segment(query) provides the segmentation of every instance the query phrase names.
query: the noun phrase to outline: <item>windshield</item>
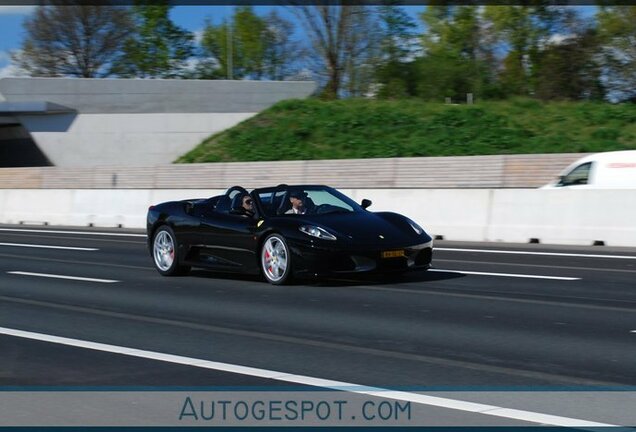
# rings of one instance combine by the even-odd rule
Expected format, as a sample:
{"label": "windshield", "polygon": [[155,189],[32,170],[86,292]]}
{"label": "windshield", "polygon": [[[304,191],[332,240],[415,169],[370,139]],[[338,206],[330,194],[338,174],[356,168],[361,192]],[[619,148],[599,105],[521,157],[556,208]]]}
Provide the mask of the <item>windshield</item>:
{"label": "windshield", "polygon": [[268,188],[255,190],[253,194],[257,196],[260,206],[266,216],[285,215],[312,214],[349,213],[363,211],[361,207],[351,199],[334,189],[326,186],[288,186],[290,187]]}

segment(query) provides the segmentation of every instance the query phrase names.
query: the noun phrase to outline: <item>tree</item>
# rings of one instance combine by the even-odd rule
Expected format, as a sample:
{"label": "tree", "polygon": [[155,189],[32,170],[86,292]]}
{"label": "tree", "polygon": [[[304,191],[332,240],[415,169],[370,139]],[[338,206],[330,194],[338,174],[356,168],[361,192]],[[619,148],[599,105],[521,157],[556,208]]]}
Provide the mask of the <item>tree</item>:
{"label": "tree", "polygon": [[605,96],[603,87],[601,83],[601,66],[597,60],[598,46],[598,38],[594,29],[589,29],[580,35],[572,35],[562,40],[556,41],[544,48],[537,65],[536,96],[542,99],[566,99],[573,100],[592,99],[601,100]]}
{"label": "tree", "polygon": [[572,100],[591,99],[603,99],[605,95],[605,89],[602,83],[603,71],[603,60],[601,55],[601,44],[596,23],[592,20],[579,17],[573,10],[563,12],[559,30],[552,33],[547,41],[529,56],[533,59],[531,72],[532,86],[536,97],[547,100],[552,99],[568,99]]}
{"label": "tree", "polygon": [[306,54],[298,42],[292,38],[295,28],[293,23],[279,16],[279,15],[274,9],[265,17],[266,31],[264,37],[265,44],[264,63],[265,73],[270,79],[277,80],[282,80],[296,72],[297,68],[296,65],[304,58]]}
{"label": "tree", "polygon": [[294,5],[291,9],[302,24],[310,41],[316,72],[323,72],[326,76],[326,81],[321,96],[330,99],[338,98],[343,88],[343,84],[347,79],[349,90],[353,90],[357,93],[361,92],[361,81],[368,82],[368,78],[360,76],[363,68],[368,71],[372,66],[372,60],[374,53],[372,39],[374,32],[374,23],[370,6],[344,6],[341,1],[334,1],[327,4],[323,3],[314,6]]}
{"label": "tree", "polygon": [[420,78],[417,89],[418,96],[428,99],[440,100],[445,97],[464,98],[467,93],[473,93],[479,97],[488,95],[487,89],[493,79],[492,56],[492,46],[488,44],[483,26],[480,20],[479,8],[472,6],[429,6],[420,16],[427,29],[421,40],[426,54],[419,62]]}
{"label": "tree", "polygon": [[293,40],[294,24],[280,17],[276,11],[272,11],[265,17],[259,17],[249,5],[236,8],[231,19],[218,25],[214,25],[208,21],[205,26],[202,42],[203,54],[214,61],[208,64],[217,70],[217,74],[229,78],[228,69],[230,62],[230,54],[227,36],[231,36],[231,74],[232,78],[245,78],[260,79],[266,77],[279,80],[291,73],[292,63],[299,58],[299,50],[298,43]]}
{"label": "tree", "polygon": [[205,25],[201,42],[204,57],[208,59],[203,64],[204,68],[203,77],[213,78],[218,77],[222,77],[227,79],[234,78],[240,78],[242,77],[237,70],[235,56],[238,57],[235,43],[231,48],[233,60],[232,65],[232,74],[229,73],[229,61],[228,36],[232,23],[225,21],[219,25],[214,25],[208,20]]}
{"label": "tree", "polygon": [[171,7],[167,0],[159,1],[139,1],[133,6],[136,28],[132,35],[128,37],[124,45],[123,54],[118,60],[114,70],[119,76],[149,78],[170,78],[182,76],[187,66],[186,62],[193,54],[193,34],[175,25],[169,18],[169,11]]}
{"label": "tree", "polygon": [[403,9],[396,5],[396,0],[391,0],[379,8],[379,18],[382,31],[382,41],[381,43],[383,58],[386,62],[394,63],[405,62],[414,50],[413,41],[416,36],[414,32],[416,25],[414,21]]}
{"label": "tree", "polygon": [[501,74],[501,81],[506,93],[516,95],[530,95],[534,93],[536,85],[536,75],[535,70],[542,49],[548,45],[550,38],[565,27],[573,15],[573,11],[562,7],[548,6],[549,2],[542,0],[535,0],[526,5],[502,6],[485,6],[484,17],[495,38],[507,53],[503,65],[503,70]]}
{"label": "tree", "polygon": [[599,35],[603,43],[603,55],[605,63],[607,85],[610,97],[615,100],[626,100],[636,97],[636,6],[605,6],[600,8],[597,17],[599,25]]}
{"label": "tree", "polygon": [[448,97],[454,100],[464,100],[469,92],[479,97],[487,97],[492,96],[487,90],[488,83],[484,78],[488,72],[482,63],[469,61],[455,53],[434,52],[425,56],[416,62],[418,80],[416,92],[417,96],[427,100],[441,101]]}
{"label": "tree", "polygon": [[481,31],[479,19],[479,8],[472,6],[430,6],[420,15],[428,30],[423,36],[423,44],[427,53],[433,52],[438,55],[441,51],[451,51],[455,54],[472,61],[476,60],[480,57],[481,41]]}
{"label": "tree", "polygon": [[242,76],[250,76],[256,79],[260,79],[263,75],[264,67],[265,48],[266,22],[256,14],[251,6],[242,6],[235,9],[234,17],[233,42],[237,45],[235,53],[237,66],[242,69]]}
{"label": "tree", "polygon": [[359,7],[360,9],[353,14],[350,25],[350,29],[345,40],[345,67],[343,77],[343,88],[347,96],[352,97],[364,96],[373,92],[371,87],[377,82],[376,75],[382,61],[381,50],[381,34],[376,15],[372,13],[372,9],[365,7]]}
{"label": "tree", "polygon": [[13,56],[13,62],[33,76],[70,76],[90,78],[107,76],[111,74],[111,63],[120,54],[125,36],[131,31],[132,23],[127,8],[105,5],[88,4],[82,1],[67,0],[39,6],[31,17],[27,18],[24,23],[26,34],[20,53]]}
{"label": "tree", "polygon": [[414,78],[412,74],[412,55],[414,51],[413,42],[416,36],[414,32],[416,25],[412,18],[401,8],[397,6],[395,1],[390,1],[379,8],[379,18],[381,30],[381,64],[377,70],[376,76],[381,86],[378,96],[387,98],[402,97],[415,94]]}

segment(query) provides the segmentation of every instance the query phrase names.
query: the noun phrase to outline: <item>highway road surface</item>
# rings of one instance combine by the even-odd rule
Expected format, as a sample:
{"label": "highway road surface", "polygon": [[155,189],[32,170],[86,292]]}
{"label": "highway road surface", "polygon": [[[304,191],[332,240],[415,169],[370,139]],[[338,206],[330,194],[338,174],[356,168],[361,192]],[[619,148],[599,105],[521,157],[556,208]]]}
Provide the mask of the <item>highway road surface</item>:
{"label": "highway road surface", "polygon": [[[397,390],[406,398],[434,392],[475,391],[472,402],[484,402],[490,391],[620,390],[611,410],[592,411],[557,400],[537,406],[508,397],[509,406],[529,415],[489,417],[484,424],[554,424],[529,414],[581,419],[607,424],[636,424],[630,390],[636,389],[636,248],[582,247],[436,241],[431,271],[409,274],[392,280],[350,279],[300,281],[292,286],[274,287],[255,277],[219,274],[195,268],[188,277],[162,278],[153,267],[143,231],[3,225],[0,231],[0,387],[14,386],[111,386],[272,388],[334,388],[346,384]],[[479,424],[478,416],[462,405],[440,402],[441,417],[466,416],[467,424]],[[507,401],[490,398],[487,402],[499,407]]]}

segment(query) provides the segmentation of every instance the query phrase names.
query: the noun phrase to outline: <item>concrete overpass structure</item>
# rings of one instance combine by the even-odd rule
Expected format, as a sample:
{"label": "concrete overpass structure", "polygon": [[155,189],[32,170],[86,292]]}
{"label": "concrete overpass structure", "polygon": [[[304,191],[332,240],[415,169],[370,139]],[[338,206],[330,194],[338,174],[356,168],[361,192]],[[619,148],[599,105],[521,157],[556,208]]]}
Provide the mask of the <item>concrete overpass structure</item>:
{"label": "concrete overpass structure", "polygon": [[36,166],[85,167],[112,165],[122,166],[141,165],[151,166],[170,163],[211,135],[233,126],[281,100],[308,97],[315,89],[315,82],[194,80],[85,79],[48,78],[1,78],[0,83],[0,167]]}

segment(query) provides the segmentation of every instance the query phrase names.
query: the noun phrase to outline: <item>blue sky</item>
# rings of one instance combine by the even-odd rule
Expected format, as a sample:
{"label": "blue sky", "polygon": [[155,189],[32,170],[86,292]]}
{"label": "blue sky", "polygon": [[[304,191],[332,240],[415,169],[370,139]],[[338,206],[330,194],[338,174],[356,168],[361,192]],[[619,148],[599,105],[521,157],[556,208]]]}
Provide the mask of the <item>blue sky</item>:
{"label": "blue sky", "polygon": [[[36,6],[0,6],[0,77],[14,75],[15,69],[10,66],[10,51],[19,49],[24,36],[22,24],[25,18],[33,12]],[[226,17],[232,14],[233,7],[229,6],[176,6],[171,11],[171,17],[176,24],[193,32],[199,32],[203,29],[206,18],[215,23],[219,23]],[[255,10],[259,15],[263,15],[275,8],[284,17],[294,21],[294,16],[286,7],[278,6],[256,6]],[[409,6],[404,9],[419,23],[418,14],[424,10],[425,6]],[[579,7],[580,11],[588,17],[596,11],[595,7]],[[297,37],[300,37],[301,28],[297,27]]]}
{"label": "blue sky", "polygon": [[[10,66],[10,51],[19,49],[24,36],[23,22],[34,10],[36,6],[0,6],[0,77],[12,75],[16,70]],[[232,14],[233,7],[229,6],[176,6],[171,11],[171,18],[178,25],[192,32],[200,32],[203,28],[207,18],[214,23],[218,23]],[[286,7],[278,6],[254,6],[255,11],[260,15],[265,15],[274,8],[285,18],[294,21],[294,16]],[[405,8],[415,19],[418,13],[424,10],[424,6],[414,6]],[[297,27],[297,37],[300,37],[301,28]]]}

